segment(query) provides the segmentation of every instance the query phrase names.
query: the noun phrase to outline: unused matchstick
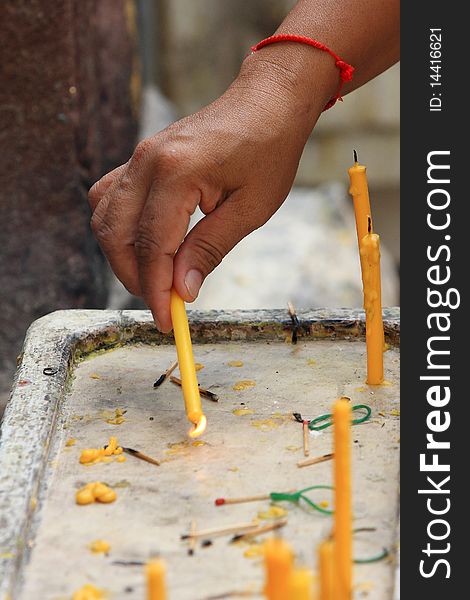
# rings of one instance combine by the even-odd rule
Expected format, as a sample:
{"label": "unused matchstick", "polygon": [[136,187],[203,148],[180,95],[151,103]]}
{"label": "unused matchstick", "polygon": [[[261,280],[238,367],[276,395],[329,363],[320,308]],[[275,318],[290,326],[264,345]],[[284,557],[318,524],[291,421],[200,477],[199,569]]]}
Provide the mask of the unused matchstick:
{"label": "unused matchstick", "polygon": [[[206,389],[199,386],[199,391],[200,395],[214,402],[218,402],[219,398],[216,394]],[[170,380],[171,382],[181,387],[182,385],[182,381],[178,377],[172,376],[171,375]]]}
{"label": "unused matchstick", "polygon": [[308,426],[309,422],[305,420],[303,422],[303,446],[304,456],[308,457],[310,453],[309,446],[309,430]]}
{"label": "unused matchstick", "polygon": [[191,521],[190,531],[189,546],[188,551],[188,555],[192,556],[194,554],[197,540],[195,536],[196,530],[197,529],[195,520]]}
{"label": "unused matchstick", "polygon": [[272,523],[260,526],[253,530],[243,534],[239,534],[234,536],[230,542],[231,543],[255,537],[261,534],[276,530],[288,524],[288,518],[280,519]]}
{"label": "unused matchstick", "polygon": [[247,523],[242,523],[235,525],[222,528],[216,528],[196,531],[193,535],[192,533],[186,534],[181,535],[181,540],[186,540],[192,538],[197,538],[195,539],[213,537],[226,535],[241,532],[244,530],[248,531],[257,528],[258,526],[256,523],[251,522]]}
{"label": "unused matchstick", "polygon": [[221,506],[227,504],[231,504],[246,503],[265,500],[270,500],[270,494],[262,494],[260,495],[256,495],[243,497],[233,498],[218,498],[214,501],[216,506]]}
{"label": "unused matchstick", "polygon": [[178,361],[175,361],[155,382],[153,385],[154,388],[158,388],[160,386],[170,377],[171,373],[175,370],[178,365]]}
{"label": "unused matchstick", "polygon": [[292,344],[297,344],[298,335],[298,331],[300,327],[300,323],[295,311],[295,309],[292,303],[288,301],[288,311],[291,318],[292,324],[292,336],[291,340]]}
{"label": "unused matchstick", "polygon": [[309,458],[298,462],[297,465],[299,468],[317,464],[323,462],[334,459],[334,455],[335,454],[331,453],[330,454],[326,454],[322,456]]}
{"label": "unused matchstick", "polygon": [[131,448],[125,447],[123,447],[123,451],[135,457],[154,465],[159,466],[162,464],[158,460],[148,456],[137,450]]}

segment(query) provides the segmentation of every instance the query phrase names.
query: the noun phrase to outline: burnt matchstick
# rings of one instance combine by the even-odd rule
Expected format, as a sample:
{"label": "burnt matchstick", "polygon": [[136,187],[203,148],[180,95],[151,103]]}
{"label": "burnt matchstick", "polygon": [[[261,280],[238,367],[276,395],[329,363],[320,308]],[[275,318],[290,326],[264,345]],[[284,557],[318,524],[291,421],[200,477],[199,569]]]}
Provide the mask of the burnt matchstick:
{"label": "burnt matchstick", "polygon": [[151,464],[158,466],[161,464],[158,460],[148,456],[137,450],[130,448],[126,447],[122,447],[123,451],[128,454]]}
{"label": "burnt matchstick", "polygon": [[321,463],[330,460],[334,459],[334,455],[335,454],[331,453],[330,454],[326,454],[318,457],[314,457],[303,460],[298,462],[297,465],[300,468],[304,467]]}
{"label": "burnt matchstick", "polygon": [[234,536],[230,541],[230,543],[234,543],[240,541],[249,539],[257,536],[261,534],[269,532],[274,531],[283,527],[288,524],[288,518],[283,518],[285,519],[280,519],[272,523],[261,526],[253,530],[243,534],[239,534]]}
{"label": "burnt matchstick", "polygon": [[197,528],[196,522],[194,519],[191,521],[190,530],[190,534],[188,551],[188,555],[190,556],[194,555],[196,547],[197,539],[195,535]]}
{"label": "burnt matchstick", "polygon": [[171,365],[155,382],[153,385],[154,389],[159,387],[167,380],[178,365],[178,361],[174,361]]}
{"label": "burnt matchstick", "polygon": [[292,324],[292,336],[291,340],[292,344],[297,344],[298,338],[298,331],[300,327],[300,323],[295,311],[295,309],[292,303],[288,301],[288,311],[291,318]]}
{"label": "burnt matchstick", "polygon": [[[218,402],[219,401],[219,397],[214,393],[206,389],[199,386],[199,391],[200,395],[214,402]],[[182,381],[178,377],[172,376],[171,375],[170,380],[171,382],[181,387],[182,385]]]}
{"label": "burnt matchstick", "polygon": [[235,525],[221,528],[217,528],[195,531],[197,532],[186,534],[182,534],[180,538],[182,541],[192,538],[198,539],[199,538],[209,538],[213,537],[226,535],[240,533],[246,533],[251,530],[258,528],[258,523],[248,522],[250,523],[242,523]]}

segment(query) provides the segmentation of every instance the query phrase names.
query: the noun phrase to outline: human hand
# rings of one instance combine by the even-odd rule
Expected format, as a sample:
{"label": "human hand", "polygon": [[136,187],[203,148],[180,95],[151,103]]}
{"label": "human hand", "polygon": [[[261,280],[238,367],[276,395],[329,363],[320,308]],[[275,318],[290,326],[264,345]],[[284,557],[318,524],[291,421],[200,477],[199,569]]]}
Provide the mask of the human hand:
{"label": "human hand", "polygon": [[[334,69],[309,49],[296,47],[268,48],[246,60],[237,79],[219,99],[195,114],[181,120],[154,136],[140,142],[129,161],[103,177],[89,191],[89,200],[93,214],[91,224],[100,245],[116,275],[131,293],[143,297],[152,312],[158,328],[164,332],[171,330],[170,293],[172,285],[184,300],[190,302],[195,299],[205,278],[240,240],[266,222],[280,206],[290,190],[304,145],[323,107],[337,86],[337,74]],[[198,205],[206,216],[187,234],[189,220]],[[314,86],[315,74],[323,84]]]}

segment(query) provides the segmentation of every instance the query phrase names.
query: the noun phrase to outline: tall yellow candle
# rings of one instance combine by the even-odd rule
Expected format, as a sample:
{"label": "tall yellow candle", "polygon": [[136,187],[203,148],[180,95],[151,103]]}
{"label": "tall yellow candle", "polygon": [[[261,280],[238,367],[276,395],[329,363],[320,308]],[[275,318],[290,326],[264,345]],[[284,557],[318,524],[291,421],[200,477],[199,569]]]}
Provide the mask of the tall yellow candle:
{"label": "tall yellow candle", "polygon": [[334,579],[334,544],[332,540],[326,540],[320,544],[318,550],[318,557],[320,576],[319,582],[320,592],[319,600],[335,600],[333,589]]}
{"label": "tall yellow candle", "polygon": [[[381,288],[380,261],[380,237],[370,231],[360,241],[360,252],[364,297],[364,307],[366,315],[366,336],[367,358],[367,383],[371,385],[378,385],[383,383],[384,375],[383,363],[384,335],[382,313]],[[369,219],[369,227],[372,224]]]}
{"label": "tall yellow candle", "polygon": [[164,562],[156,559],[148,562],[145,569],[147,582],[147,600],[166,600],[167,598],[165,581],[166,569]]}
{"label": "tall yellow candle", "polygon": [[371,216],[371,212],[368,185],[365,166],[358,164],[356,151],[354,151],[355,164],[348,171],[350,179],[350,187],[349,191],[353,198],[355,216],[358,241],[359,246],[362,239],[368,232],[368,217]]}
{"label": "tall yellow candle", "polygon": [[202,411],[200,396],[194,361],[188,321],[185,306],[183,301],[176,291],[172,288],[170,305],[173,328],[178,360],[182,383],[182,387],[186,410],[188,420],[195,425],[195,429],[190,431],[190,436],[195,437],[204,431],[206,423],[206,418]]}
{"label": "tall yellow candle", "polygon": [[288,600],[313,600],[312,595],[312,585],[313,579],[311,571],[305,568],[295,568],[291,574],[290,595],[288,596]]}
{"label": "tall yellow candle", "polygon": [[266,541],[264,548],[265,572],[266,578],[264,591],[265,597],[269,600],[286,600],[290,598],[289,594],[292,574],[293,570],[293,556],[291,548],[286,542],[279,538],[273,538]]}
{"label": "tall yellow candle", "polygon": [[334,455],[335,508],[334,519],[334,540],[335,574],[334,580],[335,600],[350,600],[352,589],[352,519],[351,496],[351,406],[347,400],[338,399],[333,406],[334,434]]}

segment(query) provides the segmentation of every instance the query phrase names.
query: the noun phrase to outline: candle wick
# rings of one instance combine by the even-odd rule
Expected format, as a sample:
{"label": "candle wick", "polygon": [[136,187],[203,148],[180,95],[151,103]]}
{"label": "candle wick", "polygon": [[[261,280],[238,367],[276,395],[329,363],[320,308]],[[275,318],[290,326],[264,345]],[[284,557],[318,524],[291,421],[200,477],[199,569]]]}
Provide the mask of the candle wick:
{"label": "candle wick", "polygon": [[368,234],[370,234],[372,230],[372,223],[371,218],[368,214]]}
{"label": "candle wick", "polygon": [[357,152],[354,148],[353,151],[354,161],[356,165],[358,162],[358,157]]}

